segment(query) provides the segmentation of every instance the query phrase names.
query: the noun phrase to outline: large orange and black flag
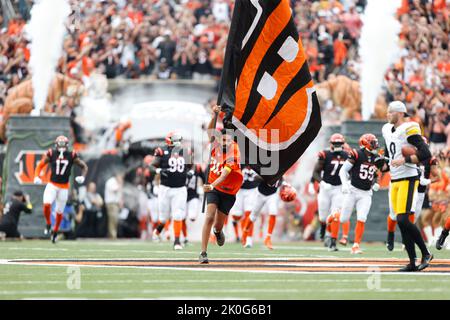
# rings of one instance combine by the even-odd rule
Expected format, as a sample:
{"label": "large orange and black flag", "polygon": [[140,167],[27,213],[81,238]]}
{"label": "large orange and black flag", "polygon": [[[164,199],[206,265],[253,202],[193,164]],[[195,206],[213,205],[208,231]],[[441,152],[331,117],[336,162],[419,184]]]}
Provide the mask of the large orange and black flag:
{"label": "large orange and black flag", "polygon": [[250,165],[269,184],[276,182],[300,157],[316,137],[321,127],[320,108],[300,38],[294,22],[289,0],[236,0],[227,45],[219,92],[218,102],[225,114],[224,121],[225,128],[236,129],[236,133],[245,163]]}

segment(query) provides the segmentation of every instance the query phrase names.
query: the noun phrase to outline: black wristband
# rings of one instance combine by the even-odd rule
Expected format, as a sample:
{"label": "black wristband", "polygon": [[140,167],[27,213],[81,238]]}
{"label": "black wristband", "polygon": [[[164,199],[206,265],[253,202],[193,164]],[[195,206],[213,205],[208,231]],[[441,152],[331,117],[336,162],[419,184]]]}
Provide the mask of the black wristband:
{"label": "black wristband", "polygon": [[310,182],[312,183],[316,182],[315,181],[314,177],[311,177]]}

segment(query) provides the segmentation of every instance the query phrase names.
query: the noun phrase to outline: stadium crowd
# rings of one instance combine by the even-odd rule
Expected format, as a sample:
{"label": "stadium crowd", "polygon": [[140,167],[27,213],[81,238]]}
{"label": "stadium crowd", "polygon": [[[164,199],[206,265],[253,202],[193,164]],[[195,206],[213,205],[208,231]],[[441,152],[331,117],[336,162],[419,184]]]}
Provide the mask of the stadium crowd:
{"label": "stadium crowd", "polygon": [[[68,34],[64,42],[64,54],[59,63],[59,71],[74,78],[83,79],[95,71],[105,74],[109,78],[134,78],[147,77],[159,79],[217,79],[220,74],[233,4],[233,0],[146,0],[71,0],[72,12],[68,24]],[[448,124],[449,80],[448,32],[449,27],[448,12],[445,0],[403,0],[397,14],[402,26],[400,37],[402,51],[400,60],[387,72],[385,81],[386,101],[399,100],[406,101],[408,106],[423,126],[431,142],[439,144],[439,149],[445,144],[450,145]],[[361,16],[366,4],[366,0],[302,0],[292,2],[297,26],[302,37],[312,74],[317,83],[326,80],[331,73],[345,75],[358,81],[360,61],[358,54],[358,38],[362,27]],[[29,43],[24,33],[24,27],[30,15],[23,8],[25,1],[20,1],[22,14],[6,21],[0,14],[0,106],[2,106],[7,90],[29,76],[27,65],[30,57]]]}
{"label": "stadium crowd", "polygon": [[[223,59],[234,0],[70,0],[72,11],[68,23],[68,32],[63,45],[64,50],[58,66],[60,72],[73,78],[82,79],[95,72],[105,74],[108,79],[119,78],[135,79],[140,78],[163,79],[218,79],[223,65]],[[415,120],[419,122],[430,142],[432,152],[436,154],[450,148],[450,84],[449,80],[450,68],[448,49],[449,20],[446,0],[403,0],[397,14],[402,27],[400,35],[401,59],[386,72],[384,89],[386,102],[397,100],[405,101]],[[366,0],[291,0],[296,22],[303,41],[311,72],[316,82],[323,82],[331,74],[341,74],[355,80],[359,79],[361,61],[358,55],[358,40],[362,25],[361,16],[366,4]],[[0,12],[0,110],[3,106],[7,90],[29,77],[28,64],[30,56],[29,43],[23,29],[30,14],[23,7],[25,2],[31,8],[32,1],[20,1],[22,13],[9,20]]]}

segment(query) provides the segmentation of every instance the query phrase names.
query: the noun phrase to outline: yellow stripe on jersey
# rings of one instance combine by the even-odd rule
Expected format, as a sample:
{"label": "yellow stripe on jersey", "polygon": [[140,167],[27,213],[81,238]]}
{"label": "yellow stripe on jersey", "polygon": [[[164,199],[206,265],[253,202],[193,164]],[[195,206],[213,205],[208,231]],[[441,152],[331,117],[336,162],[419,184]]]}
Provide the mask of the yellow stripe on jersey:
{"label": "yellow stripe on jersey", "polygon": [[421,132],[420,127],[415,125],[412,126],[406,129],[406,135],[409,136],[415,135],[419,134],[420,136]]}

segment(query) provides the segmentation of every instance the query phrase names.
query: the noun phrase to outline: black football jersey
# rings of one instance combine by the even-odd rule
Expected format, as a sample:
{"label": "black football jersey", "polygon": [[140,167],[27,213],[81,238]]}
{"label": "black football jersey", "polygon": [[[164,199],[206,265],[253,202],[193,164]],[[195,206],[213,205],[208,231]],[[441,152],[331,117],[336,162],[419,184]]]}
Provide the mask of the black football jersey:
{"label": "black football jersey", "polygon": [[343,151],[338,152],[334,152],[330,150],[324,150],[319,153],[319,160],[323,160],[324,164],[322,174],[322,180],[325,182],[335,186],[341,185],[341,181],[339,176],[339,172],[343,164],[348,157],[347,152]]}
{"label": "black football jersey", "polygon": [[61,184],[65,184],[69,182],[70,174],[71,176],[71,171],[74,161],[78,156],[78,155],[75,151],[67,150],[61,153],[55,148],[48,150],[46,154],[50,161],[49,163],[51,170],[51,174],[50,181]]}
{"label": "black football jersey", "polygon": [[202,169],[200,165],[196,165],[195,167],[194,165],[194,173],[191,177],[187,179],[187,185],[186,183],[187,189],[187,201],[189,201],[195,198],[199,198],[199,193],[198,195],[197,188],[199,179],[201,179],[204,184],[205,182],[205,174]]}
{"label": "black football jersey", "polygon": [[272,195],[277,192],[278,189],[282,182],[282,179],[280,179],[273,185],[269,185],[263,181],[258,186],[258,191],[262,194],[266,196]]}
{"label": "black football jersey", "polygon": [[377,156],[371,154],[369,155],[366,154],[363,149],[358,149],[360,150],[353,149],[349,157],[354,163],[352,168],[350,171],[351,185],[359,189],[364,190],[371,190],[373,183],[377,173],[377,168],[374,162]]}
{"label": "black football jersey", "polygon": [[[429,179],[431,174],[431,166],[436,165],[437,165],[437,159],[433,156],[430,160],[425,162],[423,165],[423,171],[418,175],[423,175],[424,178]],[[427,187],[419,184],[418,188],[418,192],[423,193],[426,191]]]}
{"label": "black football jersey", "polygon": [[241,188],[242,189],[252,189],[256,188],[259,184],[260,180],[257,178],[257,174],[254,170],[249,167],[246,167],[242,169],[243,178],[243,182]]}
{"label": "black football jersey", "polygon": [[174,188],[186,186],[187,172],[186,158],[183,155],[183,149],[165,146],[155,150],[155,157],[159,157],[159,168],[161,168],[161,184],[165,186]]}

